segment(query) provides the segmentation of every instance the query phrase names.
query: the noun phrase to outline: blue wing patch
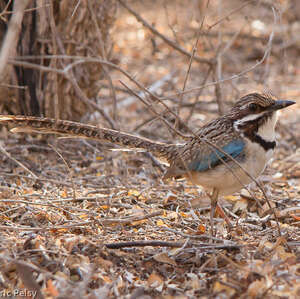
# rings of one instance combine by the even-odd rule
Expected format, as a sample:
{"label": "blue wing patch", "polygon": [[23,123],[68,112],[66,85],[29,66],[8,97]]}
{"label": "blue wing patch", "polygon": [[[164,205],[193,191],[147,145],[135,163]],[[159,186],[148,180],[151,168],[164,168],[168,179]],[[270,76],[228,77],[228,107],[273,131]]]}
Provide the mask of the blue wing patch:
{"label": "blue wing patch", "polygon": [[[206,156],[205,156],[200,160],[196,160],[190,163],[189,168],[190,170],[202,172],[215,167],[221,164],[230,160],[225,154],[216,149],[212,151],[212,153]],[[221,149],[233,158],[241,157],[243,156],[239,156],[242,154],[245,147],[245,143],[244,141],[239,139],[240,140],[233,140]]]}

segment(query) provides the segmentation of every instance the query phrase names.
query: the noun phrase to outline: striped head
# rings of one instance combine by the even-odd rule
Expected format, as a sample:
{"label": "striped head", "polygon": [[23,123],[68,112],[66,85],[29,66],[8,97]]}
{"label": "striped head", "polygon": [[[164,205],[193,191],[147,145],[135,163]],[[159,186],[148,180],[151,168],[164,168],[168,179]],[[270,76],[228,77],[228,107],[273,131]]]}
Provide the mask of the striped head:
{"label": "striped head", "polygon": [[277,111],[294,104],[294,101],[284,100],[276,100],[273,96],[257,93],[253,93],[245,96],[235,103],[232,109],[229,113],[228,117],[232,120],[234,129],[252,141],[260,143],[266,151],[267,150],[275,147],[275,127],[277,120]]}

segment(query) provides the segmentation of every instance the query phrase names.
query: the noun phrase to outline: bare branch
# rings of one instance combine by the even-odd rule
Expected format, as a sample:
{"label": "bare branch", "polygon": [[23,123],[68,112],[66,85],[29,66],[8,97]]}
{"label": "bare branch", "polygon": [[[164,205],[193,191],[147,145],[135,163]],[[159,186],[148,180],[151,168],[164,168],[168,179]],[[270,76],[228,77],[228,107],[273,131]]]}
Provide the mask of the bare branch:
{"label": "bare branch", "polygon": [[241,245],[229,244],[228,245],[224,244],[213,244],[207,245],[207,243],[200,243],[192,242],[188,241],[186,244],[186,241],[182,242],[172,242],[157,240],[139,240],[141,241],[122,242],[105,244],[106,247],[110,249],[117,249],[129,247],[143,247],[148,246],[159,247],[163,247],[180,248],[184,245],[188,248],[195,247],[199,249],[207,250],[218,249],[238,249],[242,247]]}
{"label": "bare branch", "polygon": [[16,55],[16,50],[20,32],[25,8],[26,8],[30,0],[23,0],[21,1],[14,1],[13,10],[13,14],[9,22],[8,27],[2,46],[0,53],[0,82],[2,82],[7,72],[5,71],[9,57],[12,58]]}

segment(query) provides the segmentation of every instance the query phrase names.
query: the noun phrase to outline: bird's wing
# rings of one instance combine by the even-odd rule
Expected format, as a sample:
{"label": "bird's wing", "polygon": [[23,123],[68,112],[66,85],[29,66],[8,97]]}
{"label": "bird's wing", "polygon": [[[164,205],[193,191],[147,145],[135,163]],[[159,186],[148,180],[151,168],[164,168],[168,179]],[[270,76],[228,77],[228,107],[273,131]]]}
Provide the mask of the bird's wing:
{"label": "bird's wing", "polygon": [[237,158],[243,153],[245,146],[245,142],[241,139],[237,139],[229,142],[225,146],[221,147],[222,151],[215,149],[211,149],[210,153],[203,155],[198,155],[189,163],[187,167],[189,171],[200,171],[198,172],[206,171],[231,160],[227,155],[231,156],[233,158]]}
{"label": "bird's wing", "polygon": [[192,171],[203,172],[207,171],[227,162],[230,162],[231,158],[236,159],[239,161],[243,159],[244,155],[245,146],[245,141],[240,138],[230,139],[224,138],[215,144],[219,149],[213,147],[206,144],[198,144],[196,143],[189,148],[185,149],[185,151],[178,155],[176,159],[171,164],[164,177],[165,178],[176,177],[180,177]]}

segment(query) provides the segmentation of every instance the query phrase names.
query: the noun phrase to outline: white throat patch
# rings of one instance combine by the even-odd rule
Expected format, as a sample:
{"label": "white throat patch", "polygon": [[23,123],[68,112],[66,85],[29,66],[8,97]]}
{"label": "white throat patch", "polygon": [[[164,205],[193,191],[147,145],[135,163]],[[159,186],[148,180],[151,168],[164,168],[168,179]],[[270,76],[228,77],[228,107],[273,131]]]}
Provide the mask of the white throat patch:
{"label": "white throat patch", "polygon": [[277,111],[275,111],[272,116],[272,117],[267,120],[263,125],[259,127],[257,134],[261,136],[265,141],[275,141],[275,128],[278,116],[277,115]]}

